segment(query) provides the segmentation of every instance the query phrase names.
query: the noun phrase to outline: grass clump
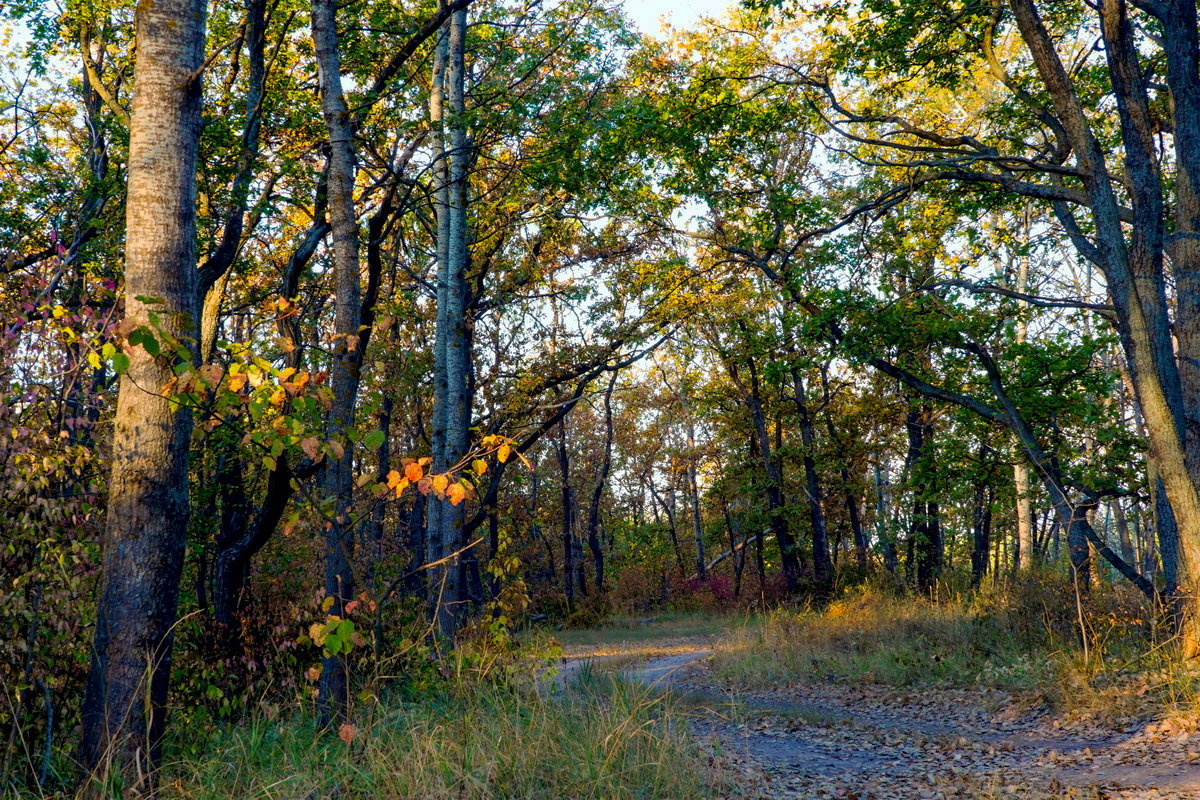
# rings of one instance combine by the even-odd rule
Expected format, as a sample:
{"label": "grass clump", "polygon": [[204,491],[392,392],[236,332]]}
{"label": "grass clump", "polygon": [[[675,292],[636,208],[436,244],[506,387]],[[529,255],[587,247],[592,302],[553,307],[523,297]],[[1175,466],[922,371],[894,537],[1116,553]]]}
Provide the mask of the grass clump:
{"label": "grass clump", "polygon": [[315,798],[415,798],[469,800],[491,798],[613,798],[701,798],[709,796],[713,774],[679,714],[645,690],[609,676],[593,675],[577,690],[550,697],[533,687],[481,686],[379,709],[356,729],[349,744],[315,730],[309,719],[280,722],[257,721],[231,731],[207,758],[168,765],[163,798]]}

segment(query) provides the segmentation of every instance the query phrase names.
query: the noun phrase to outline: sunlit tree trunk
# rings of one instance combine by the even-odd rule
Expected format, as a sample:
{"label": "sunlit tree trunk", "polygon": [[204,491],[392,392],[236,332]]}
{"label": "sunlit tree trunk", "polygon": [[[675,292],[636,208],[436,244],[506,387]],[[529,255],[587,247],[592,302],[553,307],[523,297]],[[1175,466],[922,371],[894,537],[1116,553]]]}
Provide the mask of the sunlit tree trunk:
{"label": "sunlit tree trunk", "polygon": [[[126,798],[151,795],[164,726],[174,624],[189,515],[187,461],[193,413],[163,390],[174,375],[170,357],[152,355],[140,346],[128,346],[128,365],[121,377],[114,425],[103,563],[91,667],[82,708],[81,765],[100,774],[113,767],[122,773]],[[137,51],[130,130],[125,252],[125,315],[130,324],[155,329],[149,314],[158,314],[157,338],[173,338],[191,348],[197,336],[195,178],[201,102],[200,68],[204,50],[206,5],[196,0],[162,0],[138,5],[135,17]]]}

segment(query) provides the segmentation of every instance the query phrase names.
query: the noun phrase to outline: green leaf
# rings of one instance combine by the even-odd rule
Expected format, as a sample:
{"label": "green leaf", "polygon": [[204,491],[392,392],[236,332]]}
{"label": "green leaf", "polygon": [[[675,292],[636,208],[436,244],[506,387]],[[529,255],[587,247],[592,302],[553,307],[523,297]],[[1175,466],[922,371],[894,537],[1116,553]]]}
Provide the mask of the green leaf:
{"label": "green leaf", "polygon": [[384,442],[384,433],[380,430],[372,430],[365,434],[362,441],[365,446],[372,449],[378,448]]}
{"label": "green leaf", "polygon": [[118,375],[122,375],[128,368],[130,364],[130,359],[128,355],[122,352],[115,352],[112,356],[112,362],[113,368]]}
{"label": "green leaf", "polygon": [[161,349],[158,340],[149,329],[144,329],[141,343],[144,349],[152,356],[159,356]]}

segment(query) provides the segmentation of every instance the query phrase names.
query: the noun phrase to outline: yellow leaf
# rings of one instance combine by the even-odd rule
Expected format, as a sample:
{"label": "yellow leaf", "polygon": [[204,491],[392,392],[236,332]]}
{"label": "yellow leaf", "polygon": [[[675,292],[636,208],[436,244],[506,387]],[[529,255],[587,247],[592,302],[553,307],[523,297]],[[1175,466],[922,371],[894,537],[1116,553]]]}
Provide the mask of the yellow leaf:
{"label": "yellow leaf", "polygon": [[505,463],[511,455],[512,449],[509,445],[505,444],[499,447],[497,451],[497,458],[501,463]]}
{"label": "yellow leaf", "polygon": [[396,497],[399,498],[407,487],[410,485],[410,481],[406,478],[401,478],[396,484],[394,488]]}
{"label": "yellow leaf", "polygon": [[445,492],[449,482],[446,476],[440,474],[433,477],[432,482],[432,487],[435,493],[440,496],[441,494]]}
{"label": "yellow leaf", "polygon": [[480,459],[476,459],[472,461],[472,467],[476,474],[481,476],[485,474],[487,470],[487,466],[486,462]]}

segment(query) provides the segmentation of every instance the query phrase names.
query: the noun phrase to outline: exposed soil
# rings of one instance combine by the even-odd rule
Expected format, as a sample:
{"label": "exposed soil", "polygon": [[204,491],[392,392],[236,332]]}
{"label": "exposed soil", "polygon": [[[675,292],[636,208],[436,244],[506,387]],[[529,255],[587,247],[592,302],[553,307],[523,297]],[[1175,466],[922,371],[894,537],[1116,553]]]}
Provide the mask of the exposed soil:
{"label": "exposed soil", "polygon": [[569,653],[559,674],[565,678],[588,662],[617,669],[643,682],[680,695],[695,711],[694,731],[714,747],[714,757],[743,776],[744,796],[770,798],[839,798],[843,800],[1045,798],[1200,799],[1200,736],[1164,721],[1119,729],[1069,724],[1009,693],[990,689],[898,688],[876,685],[850,686],[832,681],[800,684],[765,691],[733,692],[719,685],[705,662],[714,645],[707,639],[692,638],[595,649],[589,653]]}

